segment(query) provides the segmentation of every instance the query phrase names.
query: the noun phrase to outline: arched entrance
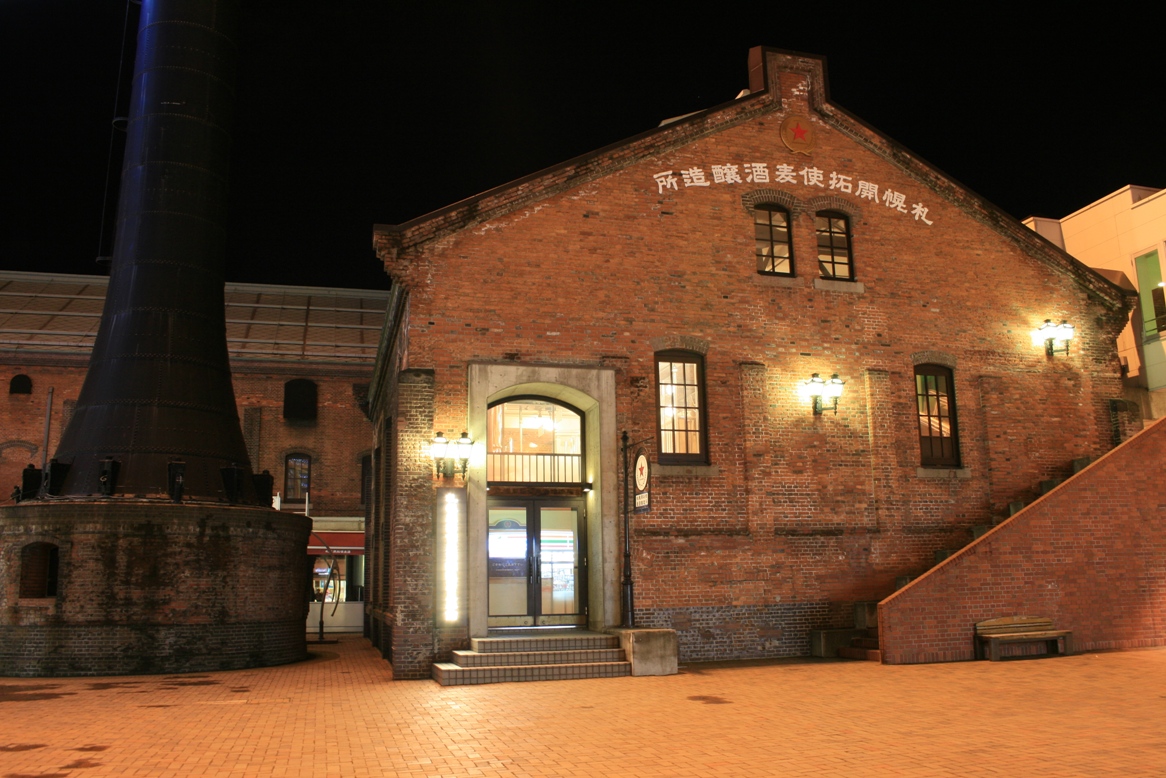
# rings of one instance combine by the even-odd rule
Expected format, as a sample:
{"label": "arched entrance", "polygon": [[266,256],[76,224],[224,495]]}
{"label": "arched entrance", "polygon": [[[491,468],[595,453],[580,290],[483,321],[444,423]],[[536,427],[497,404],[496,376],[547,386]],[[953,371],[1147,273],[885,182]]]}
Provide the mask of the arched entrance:
{"label": "arched entrance", "polygon": [[602,368],[551,367],[510,364],[470,364],[467,421],[471,438],[484,443],[471,458],[467,480],[466,576],[470,635],[486,637],[491,626],[586,626],[597,631],[619,623],[618,532],[614,370]]}
{"label": "arched entrance", "polygon": [[535,395],[519,395],[492,402],[487,408],[486,463],[488,492],[487,508],[488,622],[490,627],[536,626],[584,626],[587,615],[586,495],[592,488],[584,479],[586,471],[584,412],[562,401]]}

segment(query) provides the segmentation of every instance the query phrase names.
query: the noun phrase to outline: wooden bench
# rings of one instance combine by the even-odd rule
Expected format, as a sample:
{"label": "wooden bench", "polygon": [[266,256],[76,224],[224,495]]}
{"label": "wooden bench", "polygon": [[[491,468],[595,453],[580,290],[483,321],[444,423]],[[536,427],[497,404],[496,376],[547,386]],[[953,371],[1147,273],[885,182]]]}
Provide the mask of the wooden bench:
{"label": "wooden bench", "polygon": [[977,659],[987,658],[993,662],[1001,659],[1000,649],[1004,644],[1045,643],[1048,655],[1062,654],[1068,655],[1073,653],[1072,632],[1067,630],[1053,630],[1051,619],[1042,617],[1012,616],[980,622],[975,625],[975,655]]}

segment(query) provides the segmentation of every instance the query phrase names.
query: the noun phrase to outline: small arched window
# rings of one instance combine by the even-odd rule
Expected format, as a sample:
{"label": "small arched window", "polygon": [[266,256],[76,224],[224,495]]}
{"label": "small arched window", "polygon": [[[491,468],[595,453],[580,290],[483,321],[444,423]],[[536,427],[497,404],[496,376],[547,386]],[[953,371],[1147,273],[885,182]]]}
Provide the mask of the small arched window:
{"label": "small arched window", "polygon": [[755,246],[758,273],[770,275],[792,276],[794,272],[792,246],[790,236],[790,214],[787,209],[779,205],[764,203],[755,206],[753,210],[755,226]]}
{"label": "small arched window", "polygon": [[12,377],[9,390],[10,394],[32,394],[32,382],[30,376],[23,374],[19,374]]}
{"label": "small arched window", "polygon": [[57,596],[59,557],[59,550],[57,546],[46,542],[36,542],[24,546],[21,551],[20,598],[41,598]]}
{"label": "small arched window", "polygon": [[286,502],[304,502],[310,490],[311,484],[311,457],[303,453],[292,453],[285,456],[285,477],[284,492],[282,500]]}
{"label": "small arched window", "polygon": [[854,268],[851,249],[850,220],[845,214],[835,211],[820,211],[815,214],[815,224],[817,237],[819,265],[822,279],[854,280]]}
{"label": "small arched window", "polygon": [[285,383],[284,390],[284,403],[283,416],[285,420],[308,421],[313,421],[317,419],[317,384],[309,379],[294,379]]}

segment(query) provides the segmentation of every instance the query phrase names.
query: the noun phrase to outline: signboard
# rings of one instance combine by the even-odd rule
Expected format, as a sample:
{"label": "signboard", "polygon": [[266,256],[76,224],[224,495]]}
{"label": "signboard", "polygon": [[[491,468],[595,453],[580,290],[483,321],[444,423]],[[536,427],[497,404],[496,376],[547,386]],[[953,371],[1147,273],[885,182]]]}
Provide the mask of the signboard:
{"label": "signboard", "polygon": [[364,547],[365,533],[353,531],[322,531],[311,534],[307,549],[308,555],[326,555],[330,549],[331,553],[337,555],[363,555],[365,551]]}
{"label": "signboard", "polygon": [[646,455],[642,450],[636,454],[634,469],[634,482],[635,486],[634,503],[634,512],[645,512],[650,510],[650,465]]}

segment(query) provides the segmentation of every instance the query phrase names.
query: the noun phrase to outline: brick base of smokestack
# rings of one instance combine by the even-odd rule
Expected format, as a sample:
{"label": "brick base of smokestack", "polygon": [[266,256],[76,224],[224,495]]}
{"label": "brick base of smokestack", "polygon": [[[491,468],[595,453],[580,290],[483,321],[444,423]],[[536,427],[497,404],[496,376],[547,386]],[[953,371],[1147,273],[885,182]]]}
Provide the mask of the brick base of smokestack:
{"label": "brick base of smokestack", "polygon": [[[247,507],[174,505],[120,500],[102,504],[89,501],[23,504],[0,509],[0,676],[75,676],[199,672],[277,665],[306,659],[305,619],[309,603],[305,550],[312,521],[307,517]],[[45,581],[42,560],[55,547],[54,581]]]}

